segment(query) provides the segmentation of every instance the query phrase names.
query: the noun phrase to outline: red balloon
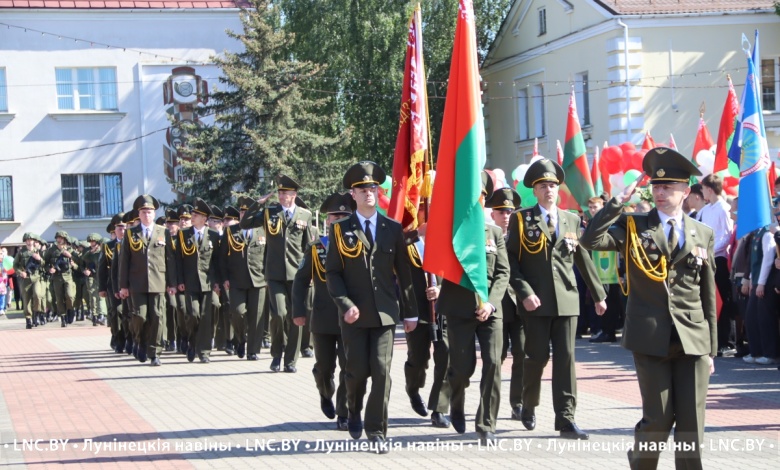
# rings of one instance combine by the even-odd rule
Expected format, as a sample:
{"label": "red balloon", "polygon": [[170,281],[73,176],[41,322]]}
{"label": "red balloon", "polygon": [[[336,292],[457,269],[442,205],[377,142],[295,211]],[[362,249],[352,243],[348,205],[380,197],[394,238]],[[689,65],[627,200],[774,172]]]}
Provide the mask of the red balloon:
{"label": "red balloon", "polygon": [[603,173],[609,175],[621,172],[622,168],[623,150],[618,146],[606,147],[602,152],[600,162],[600,168]]}
{"label": "red balloon", "polygon": [[723,179],[723,189],[726,194],[730,196],[736,196],[738,193],[739,179],[735,177],[730,176]]}
{"label": "red balloon", "polygon": [[647,149],[642,149],[644,150],[639,150],[635,152],[632,156],[632,164],[633,168],[642,171],[643,160],[645,156],[648,151]]}
{"label": "red balloon", "polygon": [[626,154],[636,150],[636,148],[634,144],[630,142],[624,142],[619,145],[622,150]]}

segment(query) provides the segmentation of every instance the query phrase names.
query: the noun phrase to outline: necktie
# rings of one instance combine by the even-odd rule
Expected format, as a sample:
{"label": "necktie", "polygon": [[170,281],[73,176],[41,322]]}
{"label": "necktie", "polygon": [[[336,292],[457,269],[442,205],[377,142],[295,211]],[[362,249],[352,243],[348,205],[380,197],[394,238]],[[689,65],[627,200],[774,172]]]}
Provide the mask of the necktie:
{"label": "necktie", "polygon": [[196,230],[196,239],[198,244],[200,244],[202,239],[202,236],[201,232]]}
{"label": "necktie", "polygon": [[147,241],[149,241],[151,236],[151,230],[148,228],[145,229],[145,233],[144,235]]}
{"label": "necktie", "polygon": [[250,240],[251,236],[251,231],[252,230],[249,229],[245,230],[245,240],[248,241]]}
{"label": "necktie", "polygon": [[373,237],[370,228],[371,224],[368,218],[365,222],[365,229],[364,231],[370,248],[372,248],[374,243]]}
{"label": "necktie", "polygon": [[556,241],[556,228],[552,221],[552,219],[551,214],[548,213],[547,219],[547,223],[548,231],[550,232],[551,242],[554,244]]}
{"label": "necktie", "polygon": [[288,224],[290,222],[292,215],[291,216],[291,211],[285,210],[285,220]]}
{"label": "necktie", "polygon": [[679,250],[679,246],[678,236],[676,230],[676,219],[669,219],[668,224],[670,225],[670,229],[667,241],[668,241],[669,248],[671,253],[669,258],[674,259],[677,254]]}

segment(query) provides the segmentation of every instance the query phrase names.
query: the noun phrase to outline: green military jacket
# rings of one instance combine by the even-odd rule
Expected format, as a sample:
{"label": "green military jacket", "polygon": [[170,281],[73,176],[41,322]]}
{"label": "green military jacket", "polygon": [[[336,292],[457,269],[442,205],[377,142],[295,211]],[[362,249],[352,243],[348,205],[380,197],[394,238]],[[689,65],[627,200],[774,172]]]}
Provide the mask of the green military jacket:
{"label": "green military jacket", "polygon": [[[97,251],[93,253],[91,250],[86,250],[81,253],[79,267],[86,277],[95,279],[98,277],[98,273],[102,249],[102,245],[98,245]],[[89,270],[90,274],[87,276],[84,272],[85,270]]]}
{"label": "green military jacket", "polygon": [[327,257],[328,248],[318,237],[306,252],[293,282],[292,295],[292,307],[293,317],[306,317],[307,310],[306,301],[309,295],[309,290],[313,289],[313,307],[309,326],[312,333],[319,334],[337,335],[341,333],[339,321],[340,316],[336,304],[327,289],[325,265]]}
{"label": "green military jacket", "polygon": [[99,285],[99,292],[111,292],[112,294],[115,292],[111,281],[112,264],[113,266],[115,247],[118,244],[116,238],[105,243],[101,247],[101,251],[99,260],[97,277]]}
{"label": "green military jacket", "polygon": [[[371,248],[355,214],[337,221],[331,227],[325,268],[328,289],[338,308],[341,318],[352,306],[357,306],[360,312],[358,320],[350,326],[360,328],[367,328],[394,325],[404,318],[417,318],[418,313],[403,233],[400,223],[377,213],[377,224],[374,244]],[[403,317],[396,293],[396,275],[403,305]]]}
{"label": "green military jacket", "polygon": [[[676,329],[685,353],[691,355],[717,355],[717,343],[714,246],[713,230],[683,214],[684,245],[673,259],[656,208],[645,214],[624,214],[620,203],[614,197],[591,221],[581,239],[583,246],[598,251],[618,251],[626,255],[627,241],[634,235],[637,243],[628,252],[626,261],[628,296],[622,344],[626,349],[642,354],[664,357],[668,352],[673,328]],[[654,273],[659,273],[662,257],[666,260],[667,276],[661,280]],[[650,278],[648,271],[657,279]]]}
{"label": "green military jacket", "polygon": [[[518,306],[522,315],[543,316],[579,316],[579,296],[574,271],[575,264],[580,272],[595,301],[603,301],[607,296],[599,280],[595,266],[588,252],[579,245],[579,216],[556,208],[558,219],[558,235],[554,244],[546,222],[542,220],[541,209],[537,206],[521,209],[511,215],[508,228],[507,247],[511,269],[510,283],[515,290]],[[527,312],[521,303],[531,295],[535,295],[540,299],[541,305],[533,311]]]}
{"label": "green military jacket", "polygon": [[126,230],[121,246],[118,251],[119,260],[117,277],[119,289],[127,288],[131,293],[164,293],[167,287],[172,287],[176,285],[176,264],[170,234],[165,227],[155,224],[152,228],[150,240],[146,240],[141,231],[141,225]]}
{"label": "green military jacket", "polygon": [[317,237],[312,224],[313,217],[311,212],[301,207],[296,206],[290,221],[285,220],[283,207],[278,203],[272,204],[265,208],[261,208],[259,203],[255,202],[248,208],[244,217],[239,224],[241,229],[260,227],[264,229],[267,242],[266,248],[265,277],[266,281],[292,281],[308,246]]}
{"label": "green military jacket", "polygon": [[252,228],[248,241],[244,231],[238,224],[225,227],[222,240],[220,245],[219,262],[221,282],[230,281],[231,288],[246,289],[265,287],[266,283],[264,274],[267,242],[263,227]]}
{"label": "green military jacket", "polygon": [[203,237],[198,245],[194,226],[179,230],[176,254],[178,271],[177,275],[178,285],[184,284],[186,292],[193,293],[208,292],[212,290],[214,285],[219,283],[218,266],[218,254],[220,239],[218,232],[207,227],[203,228]]}
{"label": "green military jacket", "polygon": [[[59,248],[56,244],[52,244],[50,248],[46,252],[44,256],[45,268],[47,271],[53,268],[57,271],[53,275],[61,275],[63,278],[72,279],[72,270],[77,268],[76,260],[77,256],[74,250],[69,247]],[[64,255],[65,251],[70,254],[70,258]]]}
{"label": "green military jacket", "polygon": [[[16,255],[14,259],[13,266],[15,272],[22,273],[22,272],[27,273],[28,277],[31,281],[37,280],[43,272],[44,266],[44,262],[43,255],[46,253],[39,253],[36,249],[31,250],[24,246]],[[40,258],[39,260],[35,260],[33,256],[36,252]]]}
{"label": "green military jacket", "polygon": [[[507,253],[503,235],[499,227],[486,224],[484,233],[489,293],[487,301],[496,309],[492,316],[500,320],[503,316],[502,307],[502,300],[506,292],[510,274],[510,268],[507,257]],[[477,307],[477,294],[457,284],[445,279],[442,283],[436,307],[439,312],[448,316],[455,316],[463,318],[474,318]]]}

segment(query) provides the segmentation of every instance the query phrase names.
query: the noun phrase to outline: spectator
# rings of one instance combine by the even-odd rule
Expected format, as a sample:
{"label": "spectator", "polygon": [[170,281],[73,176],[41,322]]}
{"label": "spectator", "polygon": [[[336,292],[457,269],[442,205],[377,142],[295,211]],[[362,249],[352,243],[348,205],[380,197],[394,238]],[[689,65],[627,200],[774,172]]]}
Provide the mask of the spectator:
{"label": "spectator", "polygon": [[702,185],[697,183],[691,186],[691,190],[689,195],[685,201],[689,211],[687,214],[692,218],[696,220],[700,220],[698,216],[699,211],[706,205],[703,192]]}
{"label": "spectator", "polygon": [[13,273],[13,269],[8,270],[4,265],[8,263],[5,259],[7,252],[6,248],[2,248],[0,251],[0,316],[5,315],[5,311],[9,300],[12,287],[10,283],[10,278]]}

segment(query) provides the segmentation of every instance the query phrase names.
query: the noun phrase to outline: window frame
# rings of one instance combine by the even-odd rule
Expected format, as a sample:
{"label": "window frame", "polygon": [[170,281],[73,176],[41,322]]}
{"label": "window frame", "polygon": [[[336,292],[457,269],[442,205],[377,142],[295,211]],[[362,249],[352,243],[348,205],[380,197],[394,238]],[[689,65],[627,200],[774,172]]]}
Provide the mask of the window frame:
{"label": "window frame", "polygon": [[[72,111],[76,112],[91,111],[118,111],[118,94],[117,71],[116,67],[99,67],[55,67],[55,90],[58,111]],[[111,71],[113,75],[111,82],[101,79],[101,71]],[[79,72],[91,71],[91,80],[82,81],[79,76]],[[60,80],[60,72],[68,71],[70,76],[68,80]],[[84,99],[93,101],[93,106],[83,106]],[[91,93],[84,93],[82,86],[91,88]],[[70,100],[71,107],[63,104],[68,102],[62,100]],[[104,87],[108,88],[107,92]]]}
{"label": "window frame", "polygon": [[517,128],[519,141],[529,140],[531,138],[529,112],[529,103],[528,88],[519,88],[517,91],[517,111],[518,123]]}
{"label": "window frame", "polygon": [[547,34],[546,10],[546,7],[542,7],[538,9],[538,36],[542,36]]}
{"label": "window frame", "polygon": [[0,113],[8,113],[9,111],[8,96],[7,91],[8,87],[7,82],[7,71],[6,67],[0,67]]}
{"label": "window frame", "polygon": [[544,88],[543,83],[531,85],[532,92],[531,95],[531,100],[533,104],[534,128],[533,137],[538,138],[546,137],[546,126],[545,117],[546,119]]}
{"label": "window frame", "polygon": [[[97,219],[110,217],[122,210],[123,204],[123,188],[122,173],[117,172],[113,173],[85,173],[61,174],[61,190],[63,219],[72,220]],[[88,186],[89,182],[86,177],[94,177],[98,176],[97,185]],[[92,198],[88,200],[88,192],[98,190],[97,199]],[[100,212],[96,214],[90,204],[100,203]],[[66,197],[66,192],[76,191],[76,199]],[[65,178],[75,178],[76,186],[71,185]],[[119,178],[111,188],[109,178]],[[108,191],[113,191],[114,195],[109,195]],[[77,210],[71,209],[74,204]]]}
{"label": "window frame", "polygon": [[[774,58],[762,58],[760,66],[761,103],[763,112],[772,113],[780,112],[780,82],[780,58],[776,57]],[[772,100],[774,103],[774,107],[767,107],[766,104],[767,89],[771,89]],[[766,80],[765,72],[766,68],[764,64],[771,61],[771,66],[769,69],[772,73],[772,80]],[[770,87],[769,83],[773,84]]]}
{"label": "window frame", "polygon": [[[0,221],[15,221],[14,217],[13,184],[13,176],[9,175],[0,175]],[[2,185],[3,185],[2,181],[6,179],[8,182],[8,186],[7,193],[10,199],[9,203],[9,207],[10,217],[5,217],[4,214],[5,210],[4,205],[5,202],[2,196],[7,192],[3,191]]]}
{"label": "window frame", "polygon": [[591,126],[590,111],[589,86],[589,75],[587,70],[576,74],[575,83],[575,98],[581,127],[586,127]]}

